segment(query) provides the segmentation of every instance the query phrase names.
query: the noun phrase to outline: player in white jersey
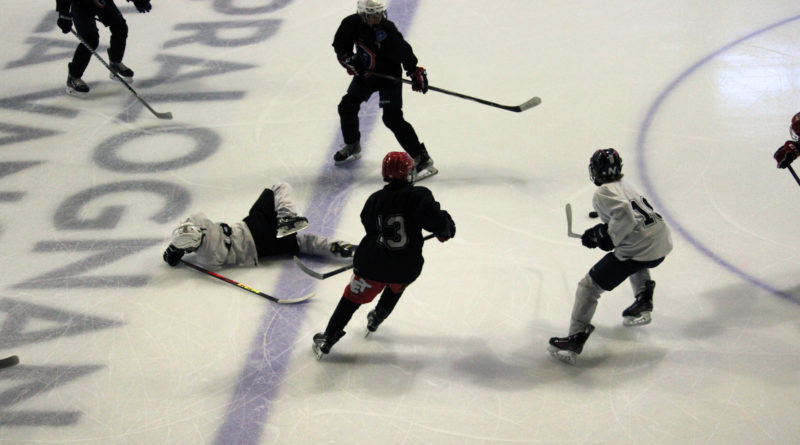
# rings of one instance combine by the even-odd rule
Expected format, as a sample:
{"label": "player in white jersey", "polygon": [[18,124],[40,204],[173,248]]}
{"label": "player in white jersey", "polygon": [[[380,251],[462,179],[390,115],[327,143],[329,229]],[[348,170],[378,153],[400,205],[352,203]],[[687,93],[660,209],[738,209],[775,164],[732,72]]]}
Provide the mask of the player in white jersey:
{"label": "player in white jersey", "polygon": [[212,266],[233,265],[246,265],[257,266],[259,258],[300,253],[315,255],[326,255],[345,258],[353,256],[355,248],[352,243],[341,241],[334,241],[320,235],[295,233],[308,226],[307,218],[297,215],[290,197],[292,189],[288,183],[278,183],[264,190],[243,220],[229,225],[223,222],[218,223],[209,219],[202,213],[195,213],[173,231],[170,244],[163,254],[164,260],[171,266],[177,266],[184,254],[194,252],[202,263]]}
{"label": "player in white jersey", "polygon": [[637,189],[622,180],[622,161],[615,148],[596,150],[590,160],[589,168],[591,181],[598,186],[593,197],[593,207],[603,222],[585,231],[581,238],[582,244],[589,248],[598,247],[609,253],[596,263],[578,284],[572,312],[568,337],[551,337],[549,351],[555,358],[573,364],[594,328],[591,322],[599,299],[603,291],[610,291],[629,278],[636,299],[632,305],[623,311],[623,323],[626,327],[650,324],[653,305],[652,301],[655,281],[651,280],[649,269],[658,266],[672,249],[671,233],[664,221]]}

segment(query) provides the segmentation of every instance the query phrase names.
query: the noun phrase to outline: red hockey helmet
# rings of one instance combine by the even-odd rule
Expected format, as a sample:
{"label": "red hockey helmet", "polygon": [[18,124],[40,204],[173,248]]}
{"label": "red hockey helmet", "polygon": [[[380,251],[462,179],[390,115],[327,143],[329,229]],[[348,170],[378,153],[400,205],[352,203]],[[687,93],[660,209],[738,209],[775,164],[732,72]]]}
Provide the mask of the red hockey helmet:
{"label": "red hockey helmet", "polygon": [[800,112],[798,112],[798,113],[794,115],[791,121],[790,130],[793,137],[797,140],[800,136]]}
{"label": "red hockey helmet", "polygon": [[404,152],[389,152],[384,158],[382,164],[382,174],[384,181],[402,181],[413,182],[413,176],[415,172],[415,166],[414,161],[408,153]]}

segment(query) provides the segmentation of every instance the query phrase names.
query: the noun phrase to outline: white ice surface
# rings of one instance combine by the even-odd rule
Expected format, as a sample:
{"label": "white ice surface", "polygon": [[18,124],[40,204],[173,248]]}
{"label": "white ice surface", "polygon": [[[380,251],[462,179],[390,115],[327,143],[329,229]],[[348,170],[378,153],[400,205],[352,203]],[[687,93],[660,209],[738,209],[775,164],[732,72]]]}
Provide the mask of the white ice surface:
{"label": "white ice surface", "polygon": [[[352,168],[333,168],[331,156],[340,139],[336,106],[349,81],[329,46],[340,19],[355,10],[355,1],[260,0],[224,1],[154,0],[151,14],[141,15],[119,0],[131,29],[125,61],[137,73],[133,88],[158,111],[172,111],[174,121],[157,121],[93,59],[84,77],[93,90],[85,100],[63,95],[67,61],[76,42],[56,29],[52,2],[5,2],[0,22],[4,50],[0,64],[0,356],[19,354],[21,365],[0,372],[0,444],[505,444],[537,443],[680,444],[787,444],[800,442],[798,230],[800,191],[788,171],[777,170],[771,154],[783,143],[800,94],[800,10],[793,1],[568,1],[390,1],[389,11],[428,72],[431,85],[514,106],[536,95],[543,104],[518,115],[431,91],[423,96],[404,89],[404,110],[441,172],[425,183],[458,223],[455,240],[426,245],[424,271],[377,333],[363,339],[366,307],[357,312],[332,354],[318,363],[311,354],[311,336],[324,328],[347,282],[346,273],[319,283],[298,273],[290,258],[266,262],[257,268],[226,268],[219,272],[264,292],[286,298],[317,292],[303,307],[283,307],[187,268],[170,269],[160,258],[171,229],[191,212],[202,211],[218,221],[240,220],[263,188],[280,179],[293,184],[298,207],[311,217],[311,230],[353,241],[363,235],[358,216],[365,197],[381,186],[378,163],[387,151],[399,149],[373,101],[362,109],[364,157]],[[564,203],[573,203],[576,232],[596,222],[587,218],[592,190],[585,167],[593,150],[613,146],[623,155],[626,179],[640,186],[672,225],[676,250],[652,273],[657,285],[652,325],[625,329],[620,313],[633,299],[628,283],[602,297],[594,321],[596,328],[575,368],[554,361],[546,352],[548,337],[566,334],[575,286],[601,254],[566,236]],[[184,41],[199,26],[240,26],[216,32],[229,41],[254,36],[246,22],[267,26],[261,41],[246,45]],[[217,136],[218,148],[201,161],[157,170],[144,167],[191,155],[195,145],[179,133]],[[118,220],[103,227],[64,223],[64,214],[90,221],[114,205],[123,209]],[[190,201],[139,191],[144,182],[187,190]],[[203,71],[209,75],[149,81],[165,67],[179,66],[182,74]],[[136,168],[112,168],[98,160],[118,140],[115,156]],[[102,242],[122,242],[102,263],[85,261],[104,249]],[[91,288],[74,278],[112,276]],[[69,206],[84,193],[92,197],[85,206]],[[101,53],[104,57],[109,31],[101,28]],[[235,92],[223,100],[210,100],[219,92]],[[250,68],[225,72],[228,63]],[[117,193],[99,193],[112,184]]]}

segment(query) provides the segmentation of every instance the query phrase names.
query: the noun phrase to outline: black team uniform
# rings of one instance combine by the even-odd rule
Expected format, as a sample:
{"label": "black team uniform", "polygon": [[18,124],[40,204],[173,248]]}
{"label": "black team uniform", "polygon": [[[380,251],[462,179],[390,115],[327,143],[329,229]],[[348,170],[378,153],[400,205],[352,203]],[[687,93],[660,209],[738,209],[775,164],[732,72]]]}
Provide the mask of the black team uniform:
{"label": "black team uniform", "polygon": [[380,78],[370,75],[369,71],[401,78],[401,67],[412,78],[414,91],[427,92],[427,75],[424,68],[417,66],[418,60],[411,47],[404,39],[394,23],[384,17],[376,27],[369,26],[359,14],[353,14],[343,19],[334,36],[333,46],[339,62],[354,76],[345,95],[338,105],[342,133],[345,145],[334,157],[337,165],[360,158],[360,137],[358,113],[362,102],[367,101],[374,92],[378,91],[380,100],[379,105],[383,110],[382,121],[394,134],[401,147],[414,159],[417,169],[422,170],[434,165],[425,147],[420,141],[413,127],[403,118],[402,103],[402,83]]}
{"label": "black team uniform", "polygon": [[442,210],[429,188],[413,185],[412,180],[414,167],[412,158],[403,152],[392,152],[386,155],[383,164],[383,177],[389,183],[368,198],[360,215],[366,234],[359,243],[354,256],[354,273],[324,332],[314,335],[314,351],[318,358],[329,352],[331,347],[345,334],[344,329],[355,311],[363,304],[371,302],[378,294],[382,293],[376,307],[368,315],[367,331],[374,332],[383,320],[391,313],[406,287],[417,279],[422,270],[424,259],[422,255],[423,239],[422,230],[433,232],[442,243],[455,236],[455,224],[447,211]]}
{"label": "black team uniform", "polygon": [[[95,18],[110,30],[110,39],[108,53],[110,67],[119,75],[129,81],[133,79],[134,72],[122,63],[125,51],[128,34],[128,27],[126,21],[113,0],[56,0],[56,9],[59,14],[57,24],[64,34],[69,33],[74,23],[76,33],[95,51],[99,44],[99,34]],[[92,54],[83,44],[79,43],[68,66],[67,92],[76,95],[89,93],[89,86],[81,79],[90,61]],[[128,0],[133,2],[137,10],[141,13],[145,13],[151,10],[150,0]]]}

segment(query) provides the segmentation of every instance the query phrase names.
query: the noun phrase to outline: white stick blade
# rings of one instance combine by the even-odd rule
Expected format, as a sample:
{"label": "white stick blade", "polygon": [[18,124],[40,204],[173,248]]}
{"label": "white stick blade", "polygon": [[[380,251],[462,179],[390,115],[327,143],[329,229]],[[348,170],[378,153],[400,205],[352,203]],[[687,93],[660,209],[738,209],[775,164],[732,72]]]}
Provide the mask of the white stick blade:
{"label": "white stick blade", "polygon": [[518,106],[520,112],[521,112],[539,105],[542,102],[540,97],[534,97],[529,100]]}

